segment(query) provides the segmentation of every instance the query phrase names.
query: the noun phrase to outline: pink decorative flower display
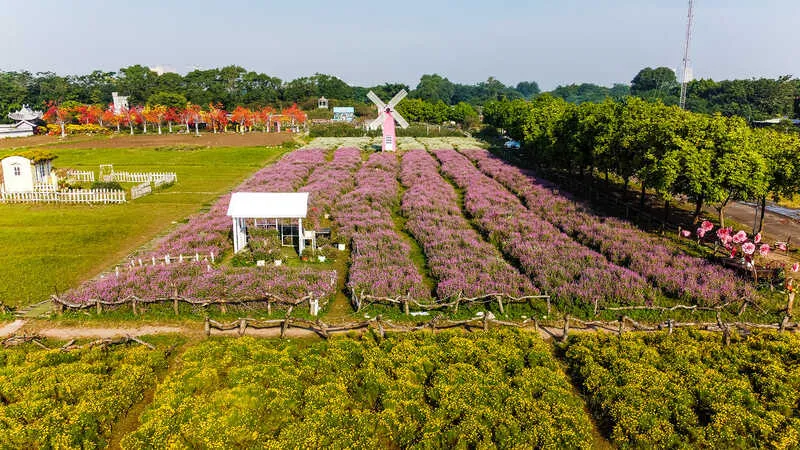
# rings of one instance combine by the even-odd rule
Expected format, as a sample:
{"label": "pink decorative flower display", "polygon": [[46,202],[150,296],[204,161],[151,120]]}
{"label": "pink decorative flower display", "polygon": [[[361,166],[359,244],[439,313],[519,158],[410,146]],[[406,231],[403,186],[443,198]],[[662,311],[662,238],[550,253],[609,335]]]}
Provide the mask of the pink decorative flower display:
{"label": "pink decorative flower display", "polygon": [[[685,238],[687,238],[691,236],[691,231],[687,230],[681,230],[681,235]],[[698,234],[699,232],[702,229],[698,229]]]}
{"label": "pink decorative flower display", "polygon": [[798,272],[799,269],[800,271],[800,263],[793,263],[793,265],[791,267],[792,272]]}
{"label": "pink decorative flower display", "polygon": [[705,231],[706,232],[711,231],[714,227],[713,223],[707,220],[706,220],[701,223],[701,229]]}
{"label": "pink decorative flower display", "polygon": [[759,251],[760,255],[765,256],[771,251],[770,246],[767,244],[761,244],[759,248]]}
{"label": "pink decorative flower display", "polygon": [[741,230],[734,235],[733,236],[733,243],[738,244],[742,244],[746,242],[748,238],[747,233],[742,230]]}
{"label": "pink decorative flower display", "polygon": [[761,242],[762,236],[760,232],[754,236],[753,241],[755,244],[759,244]]}
{"label": "pink decorative flower display", "polygon": [[743,252],[748,255],[752,255],[755,252],[756,248],[755,244],[751,242],[746,242],[741,247]]}

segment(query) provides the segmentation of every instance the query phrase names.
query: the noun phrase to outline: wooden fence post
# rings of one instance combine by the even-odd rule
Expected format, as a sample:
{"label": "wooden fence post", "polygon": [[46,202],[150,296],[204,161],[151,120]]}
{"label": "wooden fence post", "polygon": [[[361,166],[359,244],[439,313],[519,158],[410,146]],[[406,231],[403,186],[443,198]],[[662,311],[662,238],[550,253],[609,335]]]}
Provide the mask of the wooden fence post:
{"label": "wooden fence post", "polygon": [[378,326],[378,330],[381,341],[385,338],[385,330],[382,323],[383,319],[382,320],[382,315],[379,314],[376,318],[376,322]]}
{"label": "wooden fence post", "polygon": [[410,315],[409,299],[410,298],[406,297],[404,299],[403,305],[404,303],[404,313],[406,316]]}
{"label": "wooden fence post", "polygon": [[674,322],[672,318],[669,318],[667,324],[668,322],[668,333],[670,336],[673,332],[673,328],[674,326],[673,322]]}
{"label": "wooden fence post", "polygon": [[567,340],[569,331],[569,315],[565,315],[564,318],[564,323],[563,332],[562,336],[561,341],[564,342]]}
{"label": "wooden fence post", "polygon": [[137,310],[137,304],[135,296],[132,300],[131,305],[132,303],[132,309],[133,315],[138,315]]}
{"label": "wooden fence post", "polygon": [[500,295],[496,296],[496,297],[498,304],[499,310],[501,314],[505,315],[504,308],[502,301],[502,297]]}
{"label": "wooden fence post", "polygon": [[211,332],[210,321],[209,317],[205,317],[204,326],[204,331],[206,336],[210,336]]}
{"label": "wooden fence post", "polygon": [[484,314],[483,317],[483,329],[484,331],[488,331],[488,314]]}
{"label": "wooden fence post", "polygon": [[618,334],[619,337],[622,337],[624,330],[624,317],[622,316],[620,316],[618,320],[619,321]]}
{"label": "wooden fence post", "polygon": [[173,294],[173,307],[174,313],[177,317],[179,314],[179,307],[178,292],[177,288],[175,288]]}
{"label": "wooden fence post", "polygon": [[96,299],[96,312],[99,316],[102,312],[102,304],[100,299]]}
{"label": "wooden fence post", "polygon": [[244,336],[247,326],[247,320],[243,318],[239,318],[239,327],[238,332],[239,336]]}

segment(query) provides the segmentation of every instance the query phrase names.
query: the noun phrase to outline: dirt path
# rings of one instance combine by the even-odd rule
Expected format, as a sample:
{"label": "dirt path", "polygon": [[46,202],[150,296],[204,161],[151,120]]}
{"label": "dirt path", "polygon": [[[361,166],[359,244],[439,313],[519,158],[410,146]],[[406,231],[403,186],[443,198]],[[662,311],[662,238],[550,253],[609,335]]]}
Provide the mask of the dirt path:
{"label": "dirt path", "polygon": [[[4,334],[0,332],[0,337],[8,336],[17,332],[37,334],[43,337],[60,340],[79,339],[99,339],[126,336],[135,336],[165,334],[180,334],[188,337],[197,338],[203,338],[203,325],[200,321],[195,325],[164,325],[118,326],[74,327],[67,326],[63,327],[40,322],[36,325],[25,328],[25,321],[18,320],[0,330],[5,331],[7,327],[10,331]],[[245,336],[268,338],[277,338],[281,335],[279,327],[262,329],[248,328],[245,332]],[[563,335],[563,329],[559,327],[539,326],[538,335],[545,340],[560,340]],[[290,326],[285,332],[284,338],[297,338],[320,337],[317,333],[307,329]],[[610,330],[595,328],[570,328],[570,335],[583,333],[608,332]],[[238,330],[219,331],[214,329],[211,336],[239,336]],[[345,335],[354,331],[335,331],[331,335]],[[368,329],[361,329],[354,332],[363,333]],[[534,333],[532,328],[527,329]],[[626,326],[626,331],[630,331]]]}
{"label": "dirt path", "polygon": [[37,136],[22,138],[4,139],[0,144],[0,149],[8,148],[35,147],[45,146],[49,149],[64,148],[122,148],[153,147],[183,145],[193,145],[217,147],[261,146],[276,146],[293,139],[294,135],[286,132],[274,133],[253,132],[244,134],[232,133],[204,133],[197,137],[193,134],[167,134],[161,135],[153,134],[141,135],[118,134],[91,136],[73,135],[63,139],[57,136]]}
{"label": "dirt path", "polygon": [[[784,215],[773,212],[767,211],[764,219],[763,234],[766,238],[766,242],[771,244],[776,241],[786,241],[789,237],[795,244],[800,243],[800,223],[793,219]],[[752,231],[755,216],[754,207],[740,203],[735,203],[725,208],[725,216],[743,225],[748,232]]]}
{"label": "dirt path", "polygon": [[15,333],[25,325],[26,323],[24,320],[18,319],[14,321],[1,327],[0,328],[0,338],[6,337],[11,335]]}

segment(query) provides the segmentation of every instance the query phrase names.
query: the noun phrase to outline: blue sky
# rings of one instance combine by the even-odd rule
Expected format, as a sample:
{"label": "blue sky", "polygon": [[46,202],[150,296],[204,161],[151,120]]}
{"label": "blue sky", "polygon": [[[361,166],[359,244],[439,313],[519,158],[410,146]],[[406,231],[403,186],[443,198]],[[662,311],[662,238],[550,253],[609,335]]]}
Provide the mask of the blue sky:
{"label": "blue sky", "polygon": [[[439,73],[458,83],[474,83],[492,76],[510,85],[525,80],[536,80],[544,90],[560,84],[591,82],[607,85],[617,82],[629,82],[638,70],[646,66],[678,67],[681,61],[688,2],[683,0],[617,1],[578,0],[546,1],[338,1],[184,1],[42,0],[35,2],[0,0],[0,70],[54,71],[60,74],[82,74],[97,69],[113,71],[132,64],[161,65],[185,74],[193,67],[210,68],[233,64],[288,80],[317,72],[333,74],[352,84],[369,85],[390,81],[404,82],[414,87],[422,73]],[[800,0],[697,0],[691,58],[695,77],[723,79],[800,74]]]}

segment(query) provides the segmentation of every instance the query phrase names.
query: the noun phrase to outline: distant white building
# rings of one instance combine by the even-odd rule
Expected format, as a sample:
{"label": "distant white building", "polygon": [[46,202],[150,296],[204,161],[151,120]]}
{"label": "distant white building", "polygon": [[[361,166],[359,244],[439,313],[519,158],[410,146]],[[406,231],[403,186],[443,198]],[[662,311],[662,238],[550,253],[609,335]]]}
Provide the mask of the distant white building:
{"label": "distant white building", "polygon": [[32,111],[27,105],[23,105],[22,109],[16,112],[7,114],[9,118],[16,121],[16,124],[6,125],[0,125],[0,138],[13,137],[24,137],[33,135],[34,131],[42,117],[43,113],[40,111]]}
{"label": "distant white building", "polygon": [[114,113],[118,115],[124,110],[129,109],[128,96],[121,96],[116,92],[112,92],[112,97],[113,103]]}
{"label": "distant white building", "polygon": [[0,187],[4,191],[9,193],[26,192],[33,192],[38,189],[56,189],[58,185],[58,180],[52,168],[52,157],[46,157],[32,160],[22,156],[11,156],[3,159],[0,163],[2,169],[3,183]]}
{"label": "distant white building", "polygon": [[352,122],[355,118],[355,112],[354,107],[333,107],[333,121],[340,122]]}

